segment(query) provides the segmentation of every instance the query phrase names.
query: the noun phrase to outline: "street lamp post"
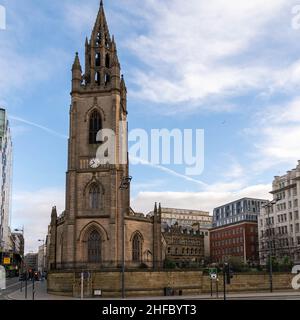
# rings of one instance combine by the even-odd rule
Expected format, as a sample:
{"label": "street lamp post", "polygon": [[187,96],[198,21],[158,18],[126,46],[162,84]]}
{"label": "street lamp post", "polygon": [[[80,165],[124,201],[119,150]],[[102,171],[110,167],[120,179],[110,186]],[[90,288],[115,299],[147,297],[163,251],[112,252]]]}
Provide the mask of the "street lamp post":
{"label": "street lamp post", "polygon": [[[122,211],[122,255],[122,299],[125,299],[125,213],[126,212]],[[122,179],[121,184],[119,188],[121,190],[127,190],[129,189],[132,178],[131,176],[124,176]]]}
{"label": "street lamp post", "polygon": [[266,208],[267,212],[267,216],[268,224],[267,222],[268,228],[268,238],[269,256],[269,279],[270,291],[272,294],[273,290],[273,260],[272,262],[273,256],[271,240],[271,232],[270,213],[270,208],[272,208],[274,204],[275,204],[279,201],[278,200],[274,200],[263,206]]}
{"label": "street lamp post", "polygon": [[42,247],[43,245],[43,258],[42,273],[42,280],[43,280],[45,265],[45,240],[41,239],[39,239],[38,242],[42,242],[43,243]]}

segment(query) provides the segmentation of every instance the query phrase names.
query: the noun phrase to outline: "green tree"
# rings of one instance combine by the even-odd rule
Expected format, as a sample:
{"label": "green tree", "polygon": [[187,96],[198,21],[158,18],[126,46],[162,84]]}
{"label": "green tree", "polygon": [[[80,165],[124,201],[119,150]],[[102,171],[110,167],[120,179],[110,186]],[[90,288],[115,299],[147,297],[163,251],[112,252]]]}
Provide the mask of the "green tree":
{"label": "green tree", "polygon": [[174,261],[167,259],[166,259],[164,263],[164,267],[167,269],[175,269],[176,267],[176,263]]}

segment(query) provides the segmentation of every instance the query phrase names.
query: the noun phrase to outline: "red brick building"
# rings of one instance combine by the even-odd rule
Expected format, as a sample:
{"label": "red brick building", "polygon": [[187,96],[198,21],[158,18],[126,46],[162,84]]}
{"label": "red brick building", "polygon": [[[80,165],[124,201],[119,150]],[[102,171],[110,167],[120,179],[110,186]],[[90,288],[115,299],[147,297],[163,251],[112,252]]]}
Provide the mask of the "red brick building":
{"label": "red brick building", "polygon": [[258,227],[257,222],[251,222],[245,221],[237,223],[210,229],[210,242],[211,258],[212,262],[222,262],[227,259],[231,257],[240,257],[243,262],[258,263],[259,259],[258,238]]}

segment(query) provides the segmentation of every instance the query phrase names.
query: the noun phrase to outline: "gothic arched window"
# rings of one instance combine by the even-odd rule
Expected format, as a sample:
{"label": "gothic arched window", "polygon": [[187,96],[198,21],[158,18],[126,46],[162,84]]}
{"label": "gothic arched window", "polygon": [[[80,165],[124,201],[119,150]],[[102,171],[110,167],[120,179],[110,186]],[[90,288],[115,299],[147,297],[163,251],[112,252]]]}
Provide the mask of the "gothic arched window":
{"label": "gothic arched window", "polygon": [[97,263],[101,262],[101,236],[98,231],[95,230],[91,232],[88,239],[88,262],[91,263]]}
{"label": "gothic arched window", "polygon": [[110,59],[109,54],[106,54],[105,60],[105,64],[106,68],[109,68],[110,66]]}
{"label": "gothic arched window", "polygon": [[96,46],[100,46],[101,44],[101,40],[102,36],[100,32],[97,34],[96,42]]}
{"label": "gothic arched window", "polygon": [[109,42],[107,34],[105,36],[105,47],[108,48],[109,48]]}
{"label": "gothic arched window", "polygon": [[141,262],[142,260],[142,240],[140,235],[138,234],[137,234],[133,237],[132,244],[132,260],[135,262]]}
{"label": "gothic arched window", "polygon": [[100,72],[96,72],[95,77],[95,83],[98,85],[102,84],[101,83],[101,79]]}
{"label": "gothic arched window", "polygon": [[96,67],[99,67],[101,64],[101,57],[100,53],[96,53],[95,59],[95,63]]}
{"label": "gothic arched window", "polygon": [[100,189],[98,185],[97,184],[93,184],[90,188],[89,193],[89,205],[91,209],[99,209],[100,205]]}
{"label": "gothic arched window", "polygon": [[96,138],[98,133],[102,128],[101,117],[99,112],[95,110],[96,111],[93,111],[90,117],[89,126],[89,143],[91,144],[95,144],[99,143]]}
{"label": "gothic arched window", "polygon": [[106,72],[104,80],[106,86],[107,85],[110,83],[110,75],[107,73]]}

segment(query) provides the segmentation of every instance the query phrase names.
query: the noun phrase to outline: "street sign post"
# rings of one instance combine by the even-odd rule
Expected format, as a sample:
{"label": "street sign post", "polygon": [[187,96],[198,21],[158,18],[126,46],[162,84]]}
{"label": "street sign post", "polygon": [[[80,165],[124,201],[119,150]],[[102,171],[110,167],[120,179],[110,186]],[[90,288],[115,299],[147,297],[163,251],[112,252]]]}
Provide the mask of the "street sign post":
{"label": "street sign post", "polygon": [[[213,297],[213,281],[216,281],[216,288],[218,292],[218,283],[217,285],[218,279],[217,268],[210,268],[209,271],[209,275],[211,283],[211,297]],[[218,294],[217,292],[217,296],[218,298]]]}
{"label": "street sign post", "polygon": [[209,275],[211,280],[216,280],[217,278],[217,268],[210,268],[209,271]]}

